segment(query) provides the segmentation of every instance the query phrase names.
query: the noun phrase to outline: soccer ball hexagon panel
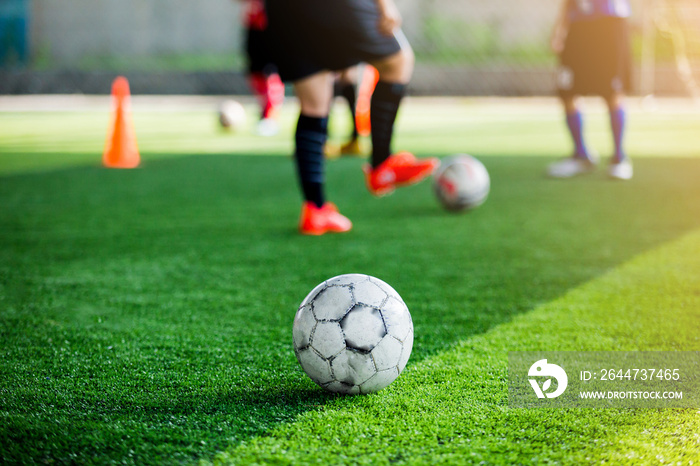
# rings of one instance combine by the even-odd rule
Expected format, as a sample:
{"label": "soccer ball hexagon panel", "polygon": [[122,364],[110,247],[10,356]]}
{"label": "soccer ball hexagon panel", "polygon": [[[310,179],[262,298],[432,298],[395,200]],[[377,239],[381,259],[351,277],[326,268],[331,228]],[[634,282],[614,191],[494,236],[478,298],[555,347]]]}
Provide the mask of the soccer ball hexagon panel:
{"label": "soccer ball hexagon panel", "polygon": [[295,316],[293,328],[294,351],[303,370],[314,382],[332,392],[349,394],[370,393],[383,389],[395,380],[405,367],[411,352],[413,341],[413,325],[409,311],[403,300],[391,286],[377,278],[360,274],[345,274],[325,281],[313,289],[302,302]]}

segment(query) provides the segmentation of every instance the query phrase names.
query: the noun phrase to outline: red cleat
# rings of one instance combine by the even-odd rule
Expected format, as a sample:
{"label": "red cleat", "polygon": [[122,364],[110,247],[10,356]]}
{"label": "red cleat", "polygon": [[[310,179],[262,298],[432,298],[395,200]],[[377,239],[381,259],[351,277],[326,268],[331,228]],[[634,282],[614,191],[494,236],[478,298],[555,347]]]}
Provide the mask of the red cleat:
{"label": "red cleat", "polygon": [[310,202],[303,203],[299,229],[302,234],[315,236],[322,235],[328,232],[347,232],[352,228],[352,224],[350,220],[338,212],[337,208],[333,203],[327,202],[320,208]]}
{"label": "red cleat", "polygon": [[418,159],[412,154],[407,152],[401,152],[391,156],[375,169],[373,169],[368,165],[364,167],[368,189],[374,196],[383,196],[392,193],[396,187],[404,186],[414,184],[419,182],[432,174],[439,164],[438,158]]}

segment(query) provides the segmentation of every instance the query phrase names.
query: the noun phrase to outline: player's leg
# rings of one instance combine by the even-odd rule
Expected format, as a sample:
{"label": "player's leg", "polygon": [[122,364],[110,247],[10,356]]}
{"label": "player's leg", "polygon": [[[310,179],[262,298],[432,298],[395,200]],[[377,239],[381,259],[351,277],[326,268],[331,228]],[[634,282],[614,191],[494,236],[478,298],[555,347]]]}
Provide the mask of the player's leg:
{"label": "player's leg", "polygon": [[294,158],[304,199],[299,227],[302,234],[319,235],[328,232],[345,232],[352,228],[351,222],[339,213],[333,204],[326,202],[324,192],[324,165],[323,148],[327,138],[328,118],[332,97],[332,74],[327,70],[335,68],[325,62],[322,52],[328,41],[326,36],[324,8],[334,7],[335,2],[290,2],[286,0],[267,0],[268,30],[274,41],[273,57],[283,81],[292,83],[301,107],[294,140],[295,146]]}
{"label": "player's leg", "polygon": [[248,29],[246,48],[248,60],[248,78],[251,89],[258,100],[261,110],[261,116],[257,131],[262,135],[269,136],[275,134],[278,130],[276,119],[278,111],[284,99],[284,86],[277,72],[276,67],[272,61],[268,43],[269,39],[266,30]]}
{"label": "player's leg", "polygon": [[610,54],[605,65],[610,71],[610,75],[607,81],[608,87],[607,92],[602,94],[606,97],[608,107],[615,151],[608,169],[609,174],[613,179],[628,180],[633,176],[632,164],[624,149],[624,139],[627,120],[627,114],[624,100],[625,94],[631,89],[632,62],[631,43],[628,23],[626,19],[620,18],[614,18],[609,21],[609,32]]}
{"label": "player's leg", "polygon": [[284,97],[284,86],[273,65],[269,64],[264,70],[251,72],[250,77],[250,83],[253,90],[261,105],[261,119],[271,118],[275,118]]}
{"label": "player's leg", "polygon": [[372,145],[371,166],[365,169],[368,188],[375,195],[381,196],[391,193],[398,186],[416,183],[430,175],[438,165],[438,160],[434,158],[419,160],[409,153],[403,152],[393,155],[391,147],[396,117],[408,84],[412,75],[415,60],[412,49],[401,33],[400,50],[396,53],[371,63],[379,73],[379,80],[372,95],[370,112]]}
{"label": "player's leg", "polygon": [[558,52],[559,66],[556,82],[558,94],[560,98],[564,109],[566,126],[574,146],[573,155],[549,165],[547,172],[549,176],[560,178],[568,178],[583,174],[593,172],[597,160],[594,153],[589,150],[585,143],[584,134],[584,117],[579,96],[588,95],[596,95],[600,93],[600,82],[605,80],[600,78],[600,41],[596,41],[597,33],[597,24],[596,20],[570,22],[562,47]]}
{"label": "player's leg", "polygon": [[560,96],[565,113],[566,125],[574,146],[573,155],[557,162],[550,164],[547,171],[550,176],[557,178],[568,178],[583,174],[592,172],[595,168],[596,160],[588,149],[585,143],[583,128],[583,114],[578,96],[565,92],[560,92]]}
{"label": "player's leg", "polygon": [[584,125],[583,113],[580,104],[580,100],[575,96],[564,96],[562,101],[565,112],[567,127],[574,145],[574,152],[573,157],[577,158],[586,159],[592,161],[591,155],[585,143],[584,133],[583,129]]}
{"label": "player's leg", "polygon": [[632,164],[623,147],[627,116],[624,101],[624,96],[620,93],[615,93],[605,99],[608,106],[614,145],[614,153],[609,168],[609,174],[612,178],[624,180],[628,180],[632,178],[633,174]]}
{"label": "player's leg", "polygon": [[332,97],[332,74],[326,71],[317,73],[294,82],[294,89],[300,103],[301,109],[295,135],[295,160],[304,200],[300,222],[300,231],[305,234],[317,235],[329,232],[344,232],[350,230],[352,225],[350,221],[339,213],[333,204],[326,202],[324,192],[324,161],[323,150],[327,137],[328,115]]}
{"label": "player's leg", "polygon": [[379,80],[372,95],[370,115],[371,125],[371,138],[373,146],[371,164],[375,169],[391,155],[391,144],[393,136],[394,125],[397,113],[413,72],[415,58],[412,50],[407,43],[402,43],[399,52],[379,61],[372,63],[379,73]]}
{"label": "player's leg", "polygon": [[626,124],[626,109],[624,103],[624,97],[620,94],[615,94],[605,99],[608,106],[613,137],[614,147],[613,163],[619,163],[627,159],[623,146],[624,133]]}
{"label": "player's leg", "polygon": [[357,66],[353,66],[340,72],[335,84],[335,95],[341,96],[346,100],[350,111],[352,124],[351,135],[348,141],[341,146],[341,154],[357,155],[361,153],[361,149],[359,143],[359,134],[356,123],[357,93],[356,95],[357,72]]}
{"label": "player's leg", "polygon": [[294,89],[300,103],[301,108],[295,135],[295,158],[300,181],[305,200],[314,204],[320,208],[325,202],[323,190],[324,169],[323,156],[323,149],[327,136],[328,114],[331,98],[330,92],[331,80],[330,73],[322,72],[300,80],[294,83]]}
{"label": "player's leg", "polygon": [[246,49],[248,80],[251,90],[258,100],[261,108],[261,117],[265,118],[266,108],[269,103],[267,97],[267,82],[265,73],[263,71],[265,67],[265,63],[262,56],[262,34],[259,30],[248,28],[246,32]]}
{"label": "player's leg", "polygon": [[267,72],[252,72],[249,76],[250,86],[258,100],[261,111],[260,121],[258,123],[257,130],[260,135],[267,136],[271,136],[277,133],[279,129],[277,121],[277,116],[282,103],[284,99],[284,85],[279,76],[275,71]]}
{"label": "player's leg", "polygon": [[360,135],[365,136],[369,136],[371,132],[370,114],[371,98],[373,92],[379,79],[379,75],[376,69],[372,66],[368,64],[363,64],[360,69],[360,76],[358,79],[358,85],[355,124]]}

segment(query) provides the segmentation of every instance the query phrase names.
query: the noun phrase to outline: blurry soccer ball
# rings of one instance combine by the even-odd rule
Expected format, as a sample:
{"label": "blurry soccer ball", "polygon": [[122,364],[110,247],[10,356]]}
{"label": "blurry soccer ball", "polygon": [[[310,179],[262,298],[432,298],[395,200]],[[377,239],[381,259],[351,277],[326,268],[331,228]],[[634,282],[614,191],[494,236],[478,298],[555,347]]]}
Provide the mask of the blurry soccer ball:
{"label": "blurry soccer ball", "polygon": [[325,281],[312,290],[302,302],[295,316],[293,327],[294,350],[301,367],[312,380],[322,387],[332,392],[352,394],[377,392],[392,383],[404,369],[411,353],[413,341],[413,324],[406,304],[393,288],[377,278],[359,274],[345,274]]}
{"label": "blurry soccer ball", "polygon": [[490,180],[488,172],[482,163],[474,157],[464,154],[459,154],[447,158],[442,161],[440,167],[435,171],[433,184],[436,195],[439,200],[446,209],[452,211],[460,211],[472,209],[481,205],[487,198],[490,188]]}
{"label": "blurry soccer ball", "polygon": [[234,100],[224,100],[219,107],[219,122],[222,127],[234,131],[242,130],[246,122],[246,115],[244,107],[238,102]]}

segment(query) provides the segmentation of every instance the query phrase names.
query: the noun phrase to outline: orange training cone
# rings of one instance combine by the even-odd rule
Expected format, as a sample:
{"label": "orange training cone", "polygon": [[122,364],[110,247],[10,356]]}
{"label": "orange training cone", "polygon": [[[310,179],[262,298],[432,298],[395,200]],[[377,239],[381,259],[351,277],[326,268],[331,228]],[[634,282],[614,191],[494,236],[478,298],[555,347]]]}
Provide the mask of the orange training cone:
{"label": "orange training cone", "polygon": [[379,79],[379,74],[377,70],[369,64],[365,64],[362,71],[356,107],[356,127],[359,134],[363,136],[368,136],[371,131],[370,115],[371,97],[374,90]]}
{"label": "orange training cone", "polygon": [[130,110],[130,93],[129,84],[126,78],[120,76],[114,80],[112,87],[113,114],[103,156],[103,166],[110,168],[134,168],[138,166],[140,162],[140,157],[137,146]]}

